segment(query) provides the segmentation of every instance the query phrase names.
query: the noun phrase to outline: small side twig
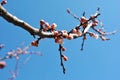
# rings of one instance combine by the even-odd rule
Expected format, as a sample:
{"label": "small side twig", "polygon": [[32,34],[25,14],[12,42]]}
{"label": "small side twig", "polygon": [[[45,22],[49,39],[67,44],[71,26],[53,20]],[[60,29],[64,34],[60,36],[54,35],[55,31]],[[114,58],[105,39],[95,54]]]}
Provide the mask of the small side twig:
{"label": "small side twig", "polygon": [[76,19],[79,20],[79,16],[78,18],[74,13],[73,14],[69,8],[68,7],[67,12],[71,15]]}
{"label": "small side twig", "polygon": [[83,51],[84,47],[85,39],[86,35],[85,34],[82,40],[81,49],[81,51]]}
{"label": "small side twig", "polygon": [[63,57],[62,52],[62,46],[63,45],[59,44],[59,48],[60,54],[61,65],[63,69],[63,73],[65,74],[66,68],[65,70],[64,64],[62,58]]}
{"label": "small side twig", "polygon": [[10,72],[12,75],[9,79],[9,80],[13,80],[17,77],[19,70],[19,58],[16,63],[16,65],[14,71],[10,71]]}

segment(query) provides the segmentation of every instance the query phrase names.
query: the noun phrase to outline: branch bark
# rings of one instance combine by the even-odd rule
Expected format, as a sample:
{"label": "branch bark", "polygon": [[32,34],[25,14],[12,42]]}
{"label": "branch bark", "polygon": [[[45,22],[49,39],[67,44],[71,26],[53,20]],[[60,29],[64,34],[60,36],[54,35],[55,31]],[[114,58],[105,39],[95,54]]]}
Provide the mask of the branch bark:
{"label": "branch bark", "polygon": [[41,37],[47,37],[45,38],[49,37],[47,38],[52,38],[54,34],[52,33],[47,32],[39,31],[40,30],[32,26],[26,22],[18,18],[10,13],[0,4],[0,16],[6,20],[7,21],[13,24],[22,28],[27,31],[32,35],[37,35]]}

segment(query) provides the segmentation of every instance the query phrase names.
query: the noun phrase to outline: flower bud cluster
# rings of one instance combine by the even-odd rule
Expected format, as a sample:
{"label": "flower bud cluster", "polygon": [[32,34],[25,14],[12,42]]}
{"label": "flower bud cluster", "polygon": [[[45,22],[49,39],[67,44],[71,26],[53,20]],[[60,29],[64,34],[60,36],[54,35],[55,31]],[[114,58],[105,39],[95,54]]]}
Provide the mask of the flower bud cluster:
{"label": "flower bud cluster", "polygon": [[88,26],[88,22],[89,22],[87,18],[83,16],[80,18],[80,21],[81,25],[84,29],[85,28]]}
{"label": "flower bud cluster", "polygon": [[100,37],[102,41],[109,40],[111,39],[107,38],[104,36],[93,33],[89,33],[90,37],[95,37],[93,38],[98,39]]}
{"label": "flower bud cluster", "polygon": [[40,20],[40,25],[41,29],[45,32],[50,31],[54,31],[57,26],[55,23],[51,23],[53,24],[51,25],[47,22],[43,21],[45,20]]}
{"label": "flower bud cluster", "polygon": [[90,18],[92,22],[92,27],[98,26],[98,20],[94,19],[96,18],[96,15],[91,15]]}
{"label": "flower bud cluster", "polygon": [[[74,38],[82,35],[82,33],[79,28],[72,29],[69,33],[65,30],[61,30],[61,31],[56,30],[57,25],[54,23],[51,25],[47,22],[43,21],[45,20],[40,20],[40,29],[44,31],[45,32],[50,32],[54,33],[54,38],[55,42],[59,44],[63,44],[64,42],[64,38],[69,40],[74,39]],[[34,41],[34,43],[35,43],[35,42]],[[37,43],[37,42],[36,41],[36,43]]]}

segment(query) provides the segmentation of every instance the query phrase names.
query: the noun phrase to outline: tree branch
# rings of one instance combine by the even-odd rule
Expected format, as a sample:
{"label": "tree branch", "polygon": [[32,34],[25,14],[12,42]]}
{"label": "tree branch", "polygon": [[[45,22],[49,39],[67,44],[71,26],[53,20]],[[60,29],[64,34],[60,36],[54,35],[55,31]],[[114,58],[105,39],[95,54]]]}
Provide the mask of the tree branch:
{"label": "tree branch", "polygon": [[[71,12],[69,8],[68,10],[66,11],[70,14],[81,23],[69,31],[64,30],[58,31],[60,30],[56,30],[56,26],[58,26],[54,23],[51,25],[43,20],[40,21],[40,28],[38,29],[32,26],[26,22],[18,18],[10,13],[4,8],[2,2],[0,5],[0,16],[7,21],[13,24],[22,28],[27,31],[32,35],[35,37],[36,35],[40,37],[38,39],[33,41],[30,46],[34,46],[38,47],[39,41],[40,40],[43,38],[52,38],[56,41],[55,42],[59,44],[59,48],[60,56],[61,66],[63,70],[64,75],[66,71],[63,61],[63,60],[66,61],[69,59],[64,55],[63,56],[62,51],[64,51],[65,50],[62,45],[64,41],[64,39],[66,39],[70,40],[75,39],[81,37],[83,37],[83,41],[81,45],[81,50],[83,50],[84,43],[86,39],[87,39],[86,34],[89,34],[90,37],[94,37],[96,40],[99,36],[103,41],[108,40],[110,39],[105,37],[105,36],[110,34],[114,34],[116,31],[108,33],[102,30],[96,28],[97,25],[98,27],[98,21],[95,19],[100,15],[99,11],[99,8],[98,8],[96,13],[88,18],[85,17],[85,12],[84,12],[82,17],[80,18],[75,15],[72,13]],[[0,61],[6,59],[14,57],[17,59],[19,59],[19,55],[24,54],[25,54],[26,48],[22,50],[23,49],[18,48],[16,52],[12,51],[8,53],[8,55],[2,58],[0,58]],[[90,28],[91,28],[96,32],[99,34],[94,34],[96,33],[89,32]],[[0,44],[0,49],[4,46]],[[11,79],[13,80],[13,76]]]}
{"label": "tree branch", "polygon": [[39,29],[35,28],[26,22],[18,18],[10,13],[0,4],[0,16],[6,20],[7,21],[11,23],[24,29],[30,33],[32,35],[37,35],[41,37],[46,37],[50,38],[53,37],[53,33],[43,32],[44,31],[39,31]]}

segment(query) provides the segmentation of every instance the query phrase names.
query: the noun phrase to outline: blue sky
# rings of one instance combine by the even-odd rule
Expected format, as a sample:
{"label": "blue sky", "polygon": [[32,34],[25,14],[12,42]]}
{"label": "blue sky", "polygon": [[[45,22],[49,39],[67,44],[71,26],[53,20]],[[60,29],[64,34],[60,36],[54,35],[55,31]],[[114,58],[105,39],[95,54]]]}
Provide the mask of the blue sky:
{"label": "blue sky", "polygon": [[[27,0],[8,0],[8,2],[4,7],[11,13],[21,19],[27,22],[33,26],[37,28],[39,28],[39,22],[42,18],[43,19],[51,24],[55,22],[58,26],[57,27],[58,30],[70,30],[80,23],[65,11],[69,7],[73,13],[80,17],[82,16],[83,11],[86,11],[86,16],[88,17],[95,12],[98,7],[101,7],[100,12],[101,14],[98,19],[102,20],[102,21],[107,32],[112,31],[117,29],[118,31],[115,35],[109,36],[112,39],[110,41],[106,41],[104,42],[99,39],[97,40],[94,39],[89,37],[88,38],[85,43],[84,50],[80,51],[81,44],[82,40],[82,38],[77,39],[69,41],[65,39],[64,45],[67,49],[68,50],[63,53],[69,58],[67,62],[63,62],[67,70],[65,76],[62,72],[62,69],[60,65],[60,61],[58,49],[58,45],[56,43],[55,44],[53,39],[47,39],[41,40],[38,48],[34,47],[33,47],[29,50],[34,51],[40,51],[42,54],[42,56],[32,55],[29,61],[20,69],[19,74],[16,80],[120,80],[120,56],[119,51],[120,43],[119,45],[120,36],[119,29],[120,31],[120,26],[119,22],[120,16],[119,5],[120,1],[118,0],[110,0],[112,1],[104,0],[94,0],[90,1],[86,0],[83,1],[79,0],[37,0],[33,1]],[[34,40],[32,36],[26,31],[5,21],[4,19],[0,17],[0,36],[1,34],[0,43],[5,43],[5,48],[0,51],[0,56],[2,56],[12,49],[15,49],[22,46],[22,43],[25,43],[24,46],[29,44]],[[6,80],[11,76],[9,72],[9,70],[14,69],[15,65],[15,61],[16,60],[12,59],[10,60],[6,60],[7,64],[6,68],[2,70],[0,70],[0,80]],[[20,64],[24,60],[24,56],[22,56]]]}

